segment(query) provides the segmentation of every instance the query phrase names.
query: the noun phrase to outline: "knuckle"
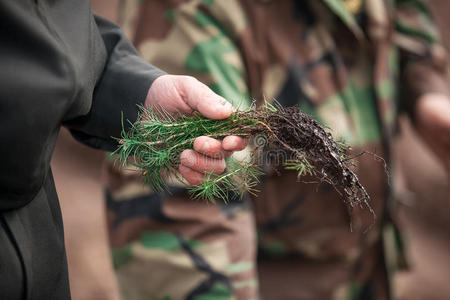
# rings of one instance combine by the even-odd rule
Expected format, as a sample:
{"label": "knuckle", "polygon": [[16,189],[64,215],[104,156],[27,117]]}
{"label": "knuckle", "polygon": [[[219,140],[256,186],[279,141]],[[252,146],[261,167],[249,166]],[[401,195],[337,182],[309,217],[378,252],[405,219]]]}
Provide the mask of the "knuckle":
{"label": "knuckle", "polygon": [[199,81],[194,77],[186,75],[182,75],[181,78],[184,82],[188,86],[197,84]]}

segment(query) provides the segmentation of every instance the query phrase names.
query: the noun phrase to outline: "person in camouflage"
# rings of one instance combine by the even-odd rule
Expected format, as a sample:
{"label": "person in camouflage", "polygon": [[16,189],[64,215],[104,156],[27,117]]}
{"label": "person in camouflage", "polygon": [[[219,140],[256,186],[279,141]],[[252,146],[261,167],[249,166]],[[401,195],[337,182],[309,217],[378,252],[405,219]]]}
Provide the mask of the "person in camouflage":
{"label": "person in camouflage", "polygon": [[[370,195],[377,218],[371,230],[365,233],[373,220],[367,210],[354,210],[353,233],[349,229],[350,220],[346,209],[336,192],[329,186],[297,183],[295,173],[286,171],[277,174],[268,167],[259,188],[262,192],[250,202],[230,200],[230,204],[209,205],[190,200],[182,187],[173,186],[173,195],[155,195],[141,183],[136,172],[118,171],[112,164],[108,165],[107,207],[114,263],[123,299],[256,299],[260,294],[267,299],[392,299],[392,289],[390,281],[393,271],[405,264],[402,239],[392,216],[395,206],[383,164],[369,155],[357,156],[362,151],[374,152],[390,163],[390,144],[395,135],[397,115],[404,109],[416,118],[418,126],[425,134],[430,134],[430,128],[442,128],[444,135],[434,138],[434,149],[448,162],[449,144],[445,142],[450,126],[431,124],[431,101],[449,107],[445,80],[446,56],[424,0],[318,0],[313,1],[227,0],[145,1],[123,0],[121,7],[121,23],[145,59],[173,74],[186,74],[194,76],[238,107],[248,107],[254,98],[259,106],[266,100],[275,99],[285,106],[298,105],[330,128],[334,136],[352,145],[357,162],[357,174]],[[259,248],[259,286],[256,274],[256,235]]]}

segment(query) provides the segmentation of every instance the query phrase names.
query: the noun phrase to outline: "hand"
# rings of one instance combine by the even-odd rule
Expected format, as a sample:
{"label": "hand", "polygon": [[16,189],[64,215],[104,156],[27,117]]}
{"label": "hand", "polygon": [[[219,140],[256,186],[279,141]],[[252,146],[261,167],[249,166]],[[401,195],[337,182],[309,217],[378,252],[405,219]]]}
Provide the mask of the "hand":
{"label": "hand", "polygon": [[[146,107],[159,107],[174,115],[179,114],[188,114],[194,111],[198,111],[204,116],[211,119],[224,119],[230,116],[232,112],[232,105],[223,98],[216,94],[210,89],[195,78],[188,76],[164,75],[155,80],[148,92],[145,104]],[[217,174],[224,172],[226,166],[224,158],[229,156],[235,151],[239,151],[245,148],[246,144],[242,138],[235,136],[230,136],[226,137],[221,141],[208,137],[203,136],[198,138],[194,141],[194,149],[183,151],[180,158],[181,163],[179,167],[179,172],[190,184],[195,185],[202,183],[206,173],[213,172]]]}
{"label": "hand", "polygon": [[447,95],[441,94],[434,94],[430,93],[422,96],[418,101],[416,107],[416,126],[418,131],[431,148],[443,162],[446,169],[450,172],[450,99]]}

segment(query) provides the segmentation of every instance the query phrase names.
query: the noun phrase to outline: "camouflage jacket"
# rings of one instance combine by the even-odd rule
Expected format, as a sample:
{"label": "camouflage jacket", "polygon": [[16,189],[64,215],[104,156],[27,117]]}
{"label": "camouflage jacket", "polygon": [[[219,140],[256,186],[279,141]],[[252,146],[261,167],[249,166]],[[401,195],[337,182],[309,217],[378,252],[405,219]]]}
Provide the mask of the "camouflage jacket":
{"label": "camouflage jacket", "polygon": [[[395,131],[397,117],[401,109],[412,111],[416,100],[421,95],[428,92],[446,92],[445,82],[446,56],[425,2],[421,0],[367,0],[363,1],[337,0],[305,1],[279,0],[194,0],[146,1],[124,0],[122,4],[121,22],[143,57],[169,73],[193,75],[237,106],[247,107],[254,98],[259,105],[265,100],[275,99],[285,106],[298,105],[331,128],[335,136],[343,139],[358,149],[374,151],[388,159],[390,142]],[[385,171],[379,163],[370,159],[358,159],[358,175],[372,197],[372,205],[379,216],[377,226],[368,234],[349,232],[347,211],[332,189],[295,183],[295,174],[286,172],[279,176],[268,176],[261,185],[261,193],[254,203],[261,249],[271,255],[299,254],[314,261],[339,261],[350,269],[347,281],[364,283],[376,265],[379,251],[386,250],[399,241],[396,231],[392,230],[387,204],[388,191]],[[393,269],[401,258],[396,250],[386,252],[387,267]],[[357,212],[356,228],[366,228],[371,218],[364,212]],[[380,237],[384,237],[384,246],[380,246]]]}
{"label": "camouflage jacket", "polygon": [[[358,108],[359,103],[353,99],[365,88],[373,89],[377,112],[385,130],[389,131],[395,121],[400,103],[399,98],[400,86],[409,93],[405,104],[408,108],[421,93],[446,90],[443,79],[446,63],[445,51],[439,41],[439,36],[429,16],[428,9],[424,0],[365,0],[363,25],[344,7],[346,2],[364,2],[351,0],[292,1],[247,0],[215,1],[211,0],[185,1],[173,0],[158,4],[153,1],[141,1],[138,7],[135,1],[124,1],[126,8],[122,17],[129,32],[144,58],[166,68],[171,73],[193,75],[235,104],[249,103],[252,98],[259,101],[276,98],[288,105],[300,104],[338,131],[344,126],[359,125],[356,117],[347,117],[354,120],[334,120],[325,112],[330,105],[344,115],[361,114],[364,118],[365,108]],[[357,62],[361,52],[369,53],[370,59],[369,66]],[[296,91],[285,91],[291,80],[295,81]],[[360,74],[368,74],[363,83],[357,82]],[[289,100],[283,100],[283,92],[288,93]]]}

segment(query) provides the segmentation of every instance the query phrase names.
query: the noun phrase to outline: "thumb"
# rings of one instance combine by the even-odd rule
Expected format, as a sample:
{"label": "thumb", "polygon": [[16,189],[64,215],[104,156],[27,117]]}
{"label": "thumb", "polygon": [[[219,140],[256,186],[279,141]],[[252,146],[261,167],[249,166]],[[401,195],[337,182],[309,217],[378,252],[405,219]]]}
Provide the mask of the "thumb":
{"label": "thumb", "polygon": [[198,111],[204,116],[211,119],[224,119],[230,116],[232,112],[232,105],[227,100],[213,92],[211,89],[193,77],[187,76],[178,76],[177,88],[180,95],[185,103],[194,110]]}

